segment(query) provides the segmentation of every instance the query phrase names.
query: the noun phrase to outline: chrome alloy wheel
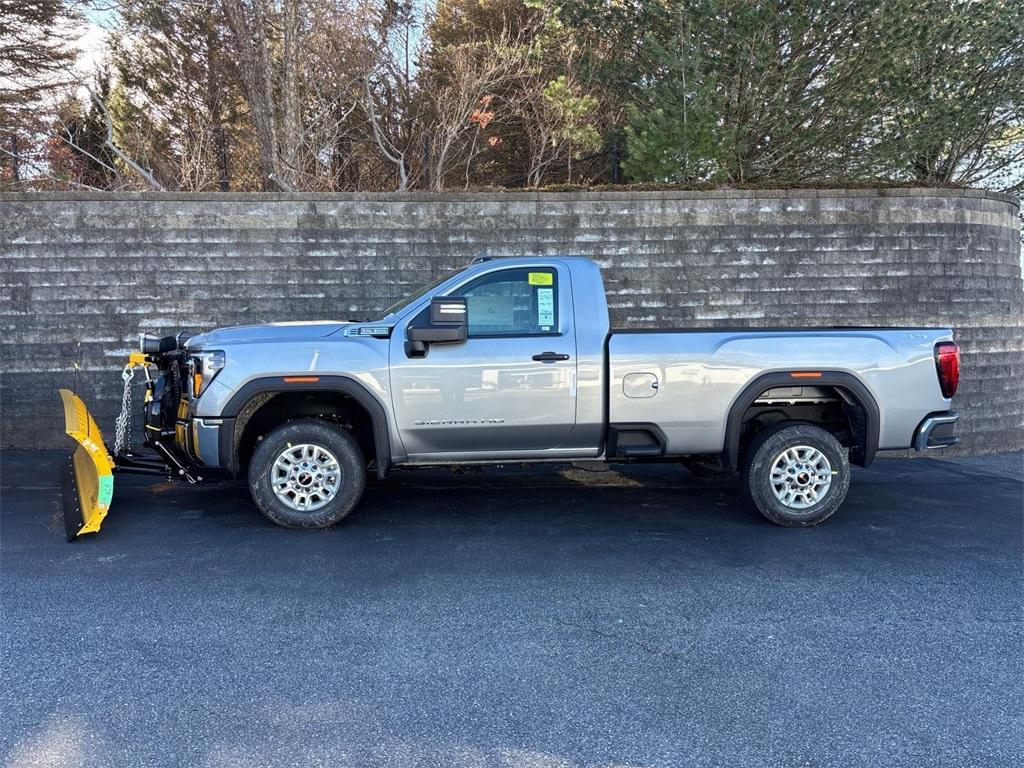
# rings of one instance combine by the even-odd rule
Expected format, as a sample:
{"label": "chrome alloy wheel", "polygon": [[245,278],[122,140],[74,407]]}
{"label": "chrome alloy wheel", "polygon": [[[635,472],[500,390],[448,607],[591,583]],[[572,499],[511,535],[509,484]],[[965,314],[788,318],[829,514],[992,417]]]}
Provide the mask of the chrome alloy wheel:
{"label": "chrome alloy wheel", "polygon": [[795,446],[786,449],[775,458],[771,465],[770,480],[772,490],[776,498],[789,509],[802,510],[812,507],[825,498],[831,486],[833,473],[831,464],[825,454],[815,448],[808,446]]}
{"label": "chrome alloy wheel", "polygon": [[271,468],[271,485],[277,498],[289,508],[303,512],[315,511],[330,502],[340,488],[342,475],[336,456],[322,446],[305,443],[297,445],[290,445],[277,456]]}

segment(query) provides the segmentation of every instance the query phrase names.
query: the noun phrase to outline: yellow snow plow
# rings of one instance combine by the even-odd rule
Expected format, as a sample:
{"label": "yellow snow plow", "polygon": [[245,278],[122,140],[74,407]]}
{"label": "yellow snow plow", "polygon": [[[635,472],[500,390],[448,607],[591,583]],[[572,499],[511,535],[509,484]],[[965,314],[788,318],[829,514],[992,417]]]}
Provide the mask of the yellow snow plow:
{"label": "yellow snow plow", "polygon": [[71,458],[71,467],[66,479],[74,487],[65,487],[63,494],[65,529],[69,541],[82,534],[98,531],[108,511],[112,499],[114,482],[113,473],[114,463],[107,450],[100,428],[81,399],[69,390],[61,388],[60,393],[63,404],[66,433],[79,444]]}
{"label": "yellow snow plow", "polygon": [[149,367],[154,365],[154,359],[140,352],[132,352],[123,371],[124,389],[121,414],[116,423],[116,438],[112,452],[106,445],[101,429],[83,401],[72,390],[60,389],[66,432],[77,444],[62,485],[63,509],[67,540],[71,541],[84,534],[98,532],[110,508],[113,497],[115,473],[124,473],[178,477],[192,484],[202,479],[165,443],[163,434],[148,435],[146,443],[156,454],[140,455],[132,452],[130,435],[132,428],[131,387],[135,369],[142,368],[146,381],[146,404],[152,400],[154,384]]}

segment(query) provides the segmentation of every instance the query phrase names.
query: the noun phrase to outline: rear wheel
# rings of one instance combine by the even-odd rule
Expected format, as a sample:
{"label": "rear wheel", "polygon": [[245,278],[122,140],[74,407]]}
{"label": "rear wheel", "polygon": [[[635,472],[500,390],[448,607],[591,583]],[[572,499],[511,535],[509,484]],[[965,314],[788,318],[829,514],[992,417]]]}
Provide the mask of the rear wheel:
{"label": "rear wheel", "polygon": [[806,527],[818,525],[832,515],[844,501],[849,488],[850,472],[847,451],[831,433],[812,424],[790,423],[771,428],[758,435],[748,448],[743,471],[745,491],[752,502],[767,519],[781,526]]}
{"label": "rear wheel", "polygon": [[259,443],[250,463],[248,477],[251,494],[258,508],[272,522],[288,528],[328,528],[343,519],[357,504],[365,487],[365,461],[356,440],[344,429],[334,424],[314,419],[305,419],[289,422],[273,430]]}

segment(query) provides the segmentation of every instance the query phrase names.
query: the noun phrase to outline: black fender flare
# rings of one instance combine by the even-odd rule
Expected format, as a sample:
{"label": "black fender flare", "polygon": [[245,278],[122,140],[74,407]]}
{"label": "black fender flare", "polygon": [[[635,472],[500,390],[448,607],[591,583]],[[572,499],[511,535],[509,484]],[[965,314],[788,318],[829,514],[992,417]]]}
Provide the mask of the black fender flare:
{"label": "black fender flare", "polygon": [[812,378],[794,378],[793,373],[788,371],[763,374],[748,383],[733,402],[727,416],[723,459],[728,466],[739,469],[740,440],[743,416],[759,395],[769,388],[780,386],[796,386],[802,384],[818,386],[833,386],[844,390],[854,402],[862,408],[865,418],[863,444],[851,450],[851,463],[865,467],[869,466],[878,450],[880,427],[880,411],[874,397],[860,379],[847,372],[822,370],[819,375]]}
{"label": "black fender flare", "polygon": [[339,392],[351,398],[368,412],[372,423],[378,476],[383,479],[387,475],[392,463],[387,412],[381,403],[364,384],[349,376],[309,374],[303,375],[262,377],[248,381],[234,393],[222,411],[224,427],[220,431],[218,447],[222,466],[237,474],[237,441],[235,433],[238,426],[237,417],[253,398],[270,394],[313,392]]}

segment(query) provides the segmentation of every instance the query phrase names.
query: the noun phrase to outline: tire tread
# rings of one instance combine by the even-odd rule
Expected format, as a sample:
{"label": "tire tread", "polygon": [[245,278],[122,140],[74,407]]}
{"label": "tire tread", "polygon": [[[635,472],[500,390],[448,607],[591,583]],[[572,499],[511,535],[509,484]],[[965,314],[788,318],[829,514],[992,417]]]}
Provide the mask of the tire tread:
{"label": "tire tread", "polygon": [[[298,419],[281,425],[267,434],[257,447],[249,464],[248,483],[253,500],[259,510],[268,520],[282,527],[304,529],[323,529],[335,525],[350,513],[361,498],[366,482],[365,460],[355,438],[345,429],[335,424],[319,419]],[[338,460],[342,470],[343,486],[329,503],[311,513],[302,513],[288,507],[277,498],[269,484],[269,471],[276,457],[287,444],[305,442],[319,443],[329,448]]]}
{"label": "tire tread", "polygon": [[[814,424],[803,422],[783,422],[759,433],[747,447],[742,468],[743,486],[745,494],[752,504],[771,522],[784,527],[811,527],[819,525],[827,519],[841,506],[848,492],[850,477],[848,452],[832,434]],[[776,498],[766,482],[772,461],[786,446],[805,444],[821,450],[828,458],[835,474],[826,498],[808,512],[789,510]]]}

